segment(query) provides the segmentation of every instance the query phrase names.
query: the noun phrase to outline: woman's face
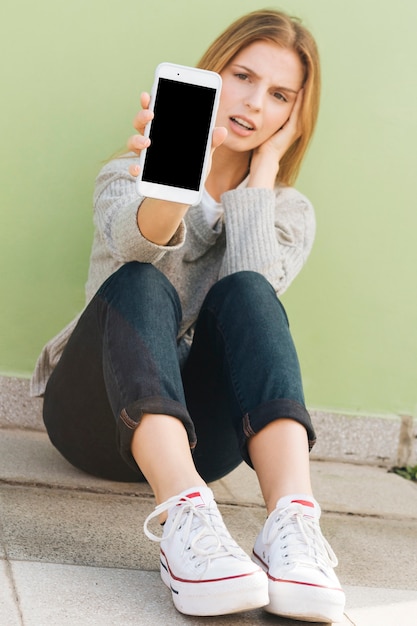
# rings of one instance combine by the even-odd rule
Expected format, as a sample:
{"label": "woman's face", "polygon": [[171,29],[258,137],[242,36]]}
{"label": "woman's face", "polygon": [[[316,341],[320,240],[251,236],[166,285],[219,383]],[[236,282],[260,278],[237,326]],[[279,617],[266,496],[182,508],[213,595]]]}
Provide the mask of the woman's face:
{"label": "woman's face", "polygon": [[216,125],[227,127],[228,135],[223,146],[232,150],[240,152],[250,151],[261,145],[282,127],[289,117],[297,95],[302,86],[304,77],[303,68],[298,55],[292,50],[280,47],[272,42],[258,41],[245,48],[237,54],[221,73],[223,83]]}

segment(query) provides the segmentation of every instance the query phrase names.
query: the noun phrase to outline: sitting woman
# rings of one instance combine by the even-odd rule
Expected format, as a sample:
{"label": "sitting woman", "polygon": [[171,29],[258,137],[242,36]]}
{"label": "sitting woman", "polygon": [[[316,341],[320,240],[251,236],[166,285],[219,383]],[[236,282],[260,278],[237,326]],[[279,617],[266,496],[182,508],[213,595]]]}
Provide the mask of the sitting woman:
{"label": "sitting woman", "polygon": [[[137,133],[128,140],[128,154],[105,165],[97,178],[94,202],[95,231],[87,288],[87,305],[81,315],[43,349],[32,380],[33,394],[44,395],[44,420],[52,443],[77,468],[108,479],[149,482],[158,505],[145,523],[146,535],[161,542],[161,575],[179,612],[192,615],[226,614],[265,606],[270,613],[313,622],[342,620],[345,597],[334,571],[337,559],[319,529],[320,508],[312,493],[308,455],[316,436],[306,407],[298,359],[280,298],[307,261],[316,231],[312,204],[292,187],[315,127],[319,104],[320,70],[315,40],[299,21],[275,10],[262,10],[241,17],[219,36],[203,56],[198,67],[220,73],[223,85],[216,126],[212,139],[212,160],[201,203],[195,207],[137,196],[138,154],[150,144],[143,131],[152,118],[148,93],[141,94],[141,110],[134,121]],[[268,516],[256,539],[251,559],[233,540],[225,526],[208,484],[230,473],[243,460],[257,473]],[[147,526],[155,516],[163,523],[162,537],[154,535]],[[199,123],[196,119],[175,120],[179,147],[182,125]]]}

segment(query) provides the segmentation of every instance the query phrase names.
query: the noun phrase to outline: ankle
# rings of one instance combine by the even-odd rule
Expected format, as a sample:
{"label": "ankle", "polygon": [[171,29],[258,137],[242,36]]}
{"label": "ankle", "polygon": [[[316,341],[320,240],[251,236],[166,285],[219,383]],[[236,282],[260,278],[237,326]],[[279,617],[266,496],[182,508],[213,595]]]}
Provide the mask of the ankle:
{"label": "ankle", "polygon": [[171,498],[187,491],[187,490],[192,491],[197,490],[200,488],[207,488],[207,484],[203,481],[199,475],[187,478],[182,477],[156,486],[152,486],[155,498],[157,504],[161,504]]}

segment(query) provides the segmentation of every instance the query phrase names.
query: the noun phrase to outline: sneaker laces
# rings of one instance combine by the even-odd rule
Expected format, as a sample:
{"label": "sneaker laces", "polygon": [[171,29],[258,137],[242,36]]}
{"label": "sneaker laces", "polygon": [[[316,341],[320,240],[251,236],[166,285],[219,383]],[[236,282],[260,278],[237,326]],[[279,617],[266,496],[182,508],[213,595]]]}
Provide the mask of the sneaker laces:
{"label": "sneaker laces", "polygon": [[322,534],[317,518],[308,516],[304,514],[302,506],[294,503],[282,510],[276,510],[277,514],[270,517],[264,526],[262,539],[265,544],[272,544],[278,536],[281,541],[282,558],[288,567],[299,564],[311,567],[319,568],[323,571],[336,567],[338,563],[337,557],[329,544]]}
{"label": "sneaker laces", "polygon": [[[182,553],[191,550],[193,554],[192,559],[197,559],[195,566],[199,567],[203,565],[207,568],[214,559],[232,556],[242,560],[249,558],[233,539],[227,530],[220,513],[214,501],[204,506],[197,506],[186,496],[174,496],[156,507],[154,511],[147,517],[144,523],[144,531],[147,537],[153,541],[159,542],[167,540],[176,532],[181,531],[182,535],[183,548]],[[170,528],[168,532],[160,537],[151,532],[148,527],[149,521],[169,510],[170,522]]]}

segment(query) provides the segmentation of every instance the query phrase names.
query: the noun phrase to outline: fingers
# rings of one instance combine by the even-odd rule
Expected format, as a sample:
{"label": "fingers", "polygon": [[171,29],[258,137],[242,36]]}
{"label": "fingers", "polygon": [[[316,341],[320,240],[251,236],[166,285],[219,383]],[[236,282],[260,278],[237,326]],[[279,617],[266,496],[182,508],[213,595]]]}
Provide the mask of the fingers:
{"label": "fingers", "polygon": [[212,140],[212,148],[213,150],[218,147],[223,143],[226,138],[227,134],[227,129],[224,127],[215,127],[213,131]]}
{"label": "fingers", "polygon": [[224,127],[214,127],[212,135],[212,143],[210,155],[209,163],[207,171],[206,180],[211,169],[212,161],[213,154],[216,148],[220,146],[224,141],[227,135],[227,129]]}
{"label": "fingers", "polygon": [[127,145],[128,151],[135,152],[138,156],[142,150],[146,148],[150,145],[150,140],[139,133],[128,138]]}
{"label": "fingers", "polygon": [[[133,152],[139,155],[141,151],[149,146],[150,142],[149,138],[145,138],[143,133],[144,133],[146,125],[153,119],[153,112],[149,111],[150,96],[147,92],[143,92],[140,97],[140,101],[142,108],[136,115],[133,122],[133,126],[138,132],[138,134],[132,135],[127,142],[127,148],[129,152]],[[139,170],[137,166],[131,165],[128,170],[132,175],[137,176]]]}
{"label": "fingers", "polygon": [[297,114],[300,112],[303,100],[304,94],[304,88],[302,88],[298,93],[296,99],[293,109],[293,112]]}
{"label": "fingers", "polygon": [[143,133],[145,129],[146,124],[148,124],[153,118],[153,111],[149,111],[149,101],[150,97],[149,94],[142,94],[141,99],[141,105],[145,104],[139,112],[135,116],[133,121],[133,125],[139,133]]}
{"label": "fingers", "polygon": [[140,100],[141,106],[143,109],[147,109],[149,108],[150,100],[150,94],[146,92],[142,92],[141,95]]}
{"label": "fingers", "polygon": [[295,136],[294,140],[298,138],[301,133],[300,119],[300,114],[302,106],[304,91],[302,88],[298,93],[292,110],[288,122],[292,124]]}
{"label": "fingers", "polygon": [[302,106],[303,96],[303,88],[298,93],[289,117],[283,126],[278,131],[275,136],[276,141],[280,144],[282,144],[286,151],[292,144],[295,141],[302,135],[302,127],[300,121],[300,114]]}
{"label": "fingers", "polygon": [[289,116],[286,122],[265,142],[256,149],[257,155],[272,154],[275,162],[280,161],[287,151],[298,138],[302,135],[303,129],[300,116],[303,100],[303,88],[298,92]]}
{"label": "fingers", "polygon": [[139,166],[135,164],[131,164],[128,169],[131,176],[136,177],[139,175],[140,170]]}

